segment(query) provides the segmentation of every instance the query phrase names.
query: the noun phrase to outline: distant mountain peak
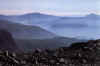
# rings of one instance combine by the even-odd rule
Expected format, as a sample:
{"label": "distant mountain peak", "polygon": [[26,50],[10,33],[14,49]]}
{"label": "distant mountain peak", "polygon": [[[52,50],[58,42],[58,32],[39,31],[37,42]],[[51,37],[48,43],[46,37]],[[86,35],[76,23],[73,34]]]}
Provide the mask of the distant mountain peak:
{"label": "distant mountain peak", "polygon": [[92,14],[88,14],[87,17],[92,18],[99,18],[100,16],[94,13],[90,13]]}
{"label": "distant mountain peak", "polygon": [[87,16],[97,16],[97,14],[93,13],[91,13]]}
{"label": "distant mountain peak", "polygon": [[35,13],[29,13],[21,15],[22,16],[39,16],[44,14],[42,14],[37,12]]}
{"label": "distant mountain peak", "polygon": [[36,13],[28,13],[23,15],[19,15],[21,16],[30,17],[28,16],[35,17],[57,17],[57,16],[46,14],[38,12],[34,12]]}
{"label": "distant mountain peak", "polygon": [[29,13],[25,15],[41,15],[41,13],[37,12],[33,13]]}

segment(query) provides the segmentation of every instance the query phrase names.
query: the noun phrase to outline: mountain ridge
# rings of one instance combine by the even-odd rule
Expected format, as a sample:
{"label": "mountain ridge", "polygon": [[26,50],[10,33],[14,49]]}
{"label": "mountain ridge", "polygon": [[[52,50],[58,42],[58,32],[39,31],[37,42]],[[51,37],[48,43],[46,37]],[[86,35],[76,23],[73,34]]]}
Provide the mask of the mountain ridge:
{"label": "mountain ridge", "polygon": [[[24,37],[25,35],[28,39],[28,37],[32,38],[32,34],[34,39],[35,38],[40,36],[42,38],[46,38],[47,36],[47,38],[51,37],[52,39],[53,36],[57,36],[56,35],[50,32],[49,32],[46,30],[36,26],[29,26],[17,23],[12,23],[14,22],[4,20],[0,20],[0,27],[1,29],[5,29],[12,33],[14,36],[18,37],[19,36],[20,37],[26,38]],[[35,36],[36,36],[37,37],[35,37]],[[17,36],[16,36],[16,35],[17,35]]]}
{"label": "mountain ridge", "polygon": [[[31,13],[22,15],[15,16],[11,16],[1,17],[0,19],[2,19],[10,21],[17,23],[20,23],[26,25],[32,25],[39,26],[51,32],[56,34],[57,35],[68,37],[75,37],[79,36],[84,39],[85,38],[81,36],[85,36],[87,38],[92,38],[97,39],[99,38],[97,36],[97,38],[94,36],[98,34],[97,33],[99,34],[100,32],[99,30],[100,26],[100,22],[99,24],[100,19],[99,15],[92,13],[89,14],[85,16],[81,17],[71,17],[67,16],[61,17],[57,16],[47,15],[39,13]],[[98,32],[96,33],[94,33],[92,32]],[[91,35],[88,33],[93,33],[91,34]],[[75,33],[75,34],[72,33],[76,32]],[[86,33],[88,34],[85,34]]]}

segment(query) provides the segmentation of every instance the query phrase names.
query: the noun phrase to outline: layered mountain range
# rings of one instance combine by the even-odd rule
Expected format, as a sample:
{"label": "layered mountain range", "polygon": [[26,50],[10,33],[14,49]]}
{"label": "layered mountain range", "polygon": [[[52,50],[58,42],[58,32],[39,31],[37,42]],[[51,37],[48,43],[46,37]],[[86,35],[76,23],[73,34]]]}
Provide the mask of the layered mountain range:
{"label": "layered mountain range", "polygon": [[71,43],[81,41],[81,40],[74,38],[65,37],[59,36],[49,31],[38,26],[26,25],[18,23],[12,22],[13,21],[4,20],[0,20],[0,29],[6,30],[11,33],[15,41],[15,42],[20,49],[27,51],[28,50],[32,50],[34,48],[56,48],[62,46],[69,46]]}
{"label": "layered mountain range", "polygon": [[84,39],[96,39],[100,37],[98,34],[100,33],[99,29],[100,27],[100,22],[99,24],[100,18],[100,16],[92,13],[88,15],[84,16],[74,17],[64,16],[66,17],[55,16],[49,15],[38,13],[31,13],[27,14],[14,16],[6,16],[2,15],[1,14],[0,19],[2,19],[10,21],[17,23],[19,23],[27,25],[39,26],[45,29],[58,35],[68,37],[72,37]]}

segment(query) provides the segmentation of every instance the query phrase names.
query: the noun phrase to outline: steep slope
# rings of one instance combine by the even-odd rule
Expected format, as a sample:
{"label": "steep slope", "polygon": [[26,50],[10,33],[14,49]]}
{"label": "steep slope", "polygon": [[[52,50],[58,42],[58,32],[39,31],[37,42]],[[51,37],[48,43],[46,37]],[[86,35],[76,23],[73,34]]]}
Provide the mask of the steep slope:
{"label": "steep slope", "polygon": [[19,49],[14,40],[12,37],[12,36],[8,31],[0,29],[0,48],[4,50],[13,51],[18,51]]}
{"label": "steep slope", "polygon": [[36,26],[29,26],[21,24],[15,23],[9,22],[11,21],[0,20],[0,28],[5,29],[12,33],[15,39],[16,38],[22,38],[26,39],[24,38],[37,39],[43,39],[55,37],[56,35],[50,32],[48,32],[48,31]]}

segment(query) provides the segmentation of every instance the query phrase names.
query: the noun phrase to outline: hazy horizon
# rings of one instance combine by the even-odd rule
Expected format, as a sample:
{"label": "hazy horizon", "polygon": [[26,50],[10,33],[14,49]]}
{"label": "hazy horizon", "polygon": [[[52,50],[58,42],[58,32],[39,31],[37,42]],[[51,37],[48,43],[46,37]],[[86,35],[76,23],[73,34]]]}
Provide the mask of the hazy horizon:
{"label": "hazy horizon", "polygon": [[85,15],[91,13],[100,14],[100,6],[99,8],[100,1],[98,0],[93,1],[95,0],[80,0],[82,1],[78,0],[0,0],[0,14],[11,15],[18,15],[28,13],[37,12],[53,15],[62,16],[66,16]]}
{"label": "hazy horizon", "polygon": [[56,13],[52,12],[41,12],[37,11],[39,12],[29,11],[31,12],[25,11],[27,12],[23,11],[25,12],[20,11],[16,12],[17,11],[13,12],[15,11],[7,11],[9,12],[5,11],[1,12],[0,10],[0,15],[11,16],[15,15],[13,16],[21,15],[30,14],[34,13],[32,14],[37,13],[48,15],[57,16],[74,16],[78,17],[85,16],[91,14],[100,15],[99,13],[91,12],[83,13],[71,12],[73,13],[70,12],[60,13],[54,12]]}

